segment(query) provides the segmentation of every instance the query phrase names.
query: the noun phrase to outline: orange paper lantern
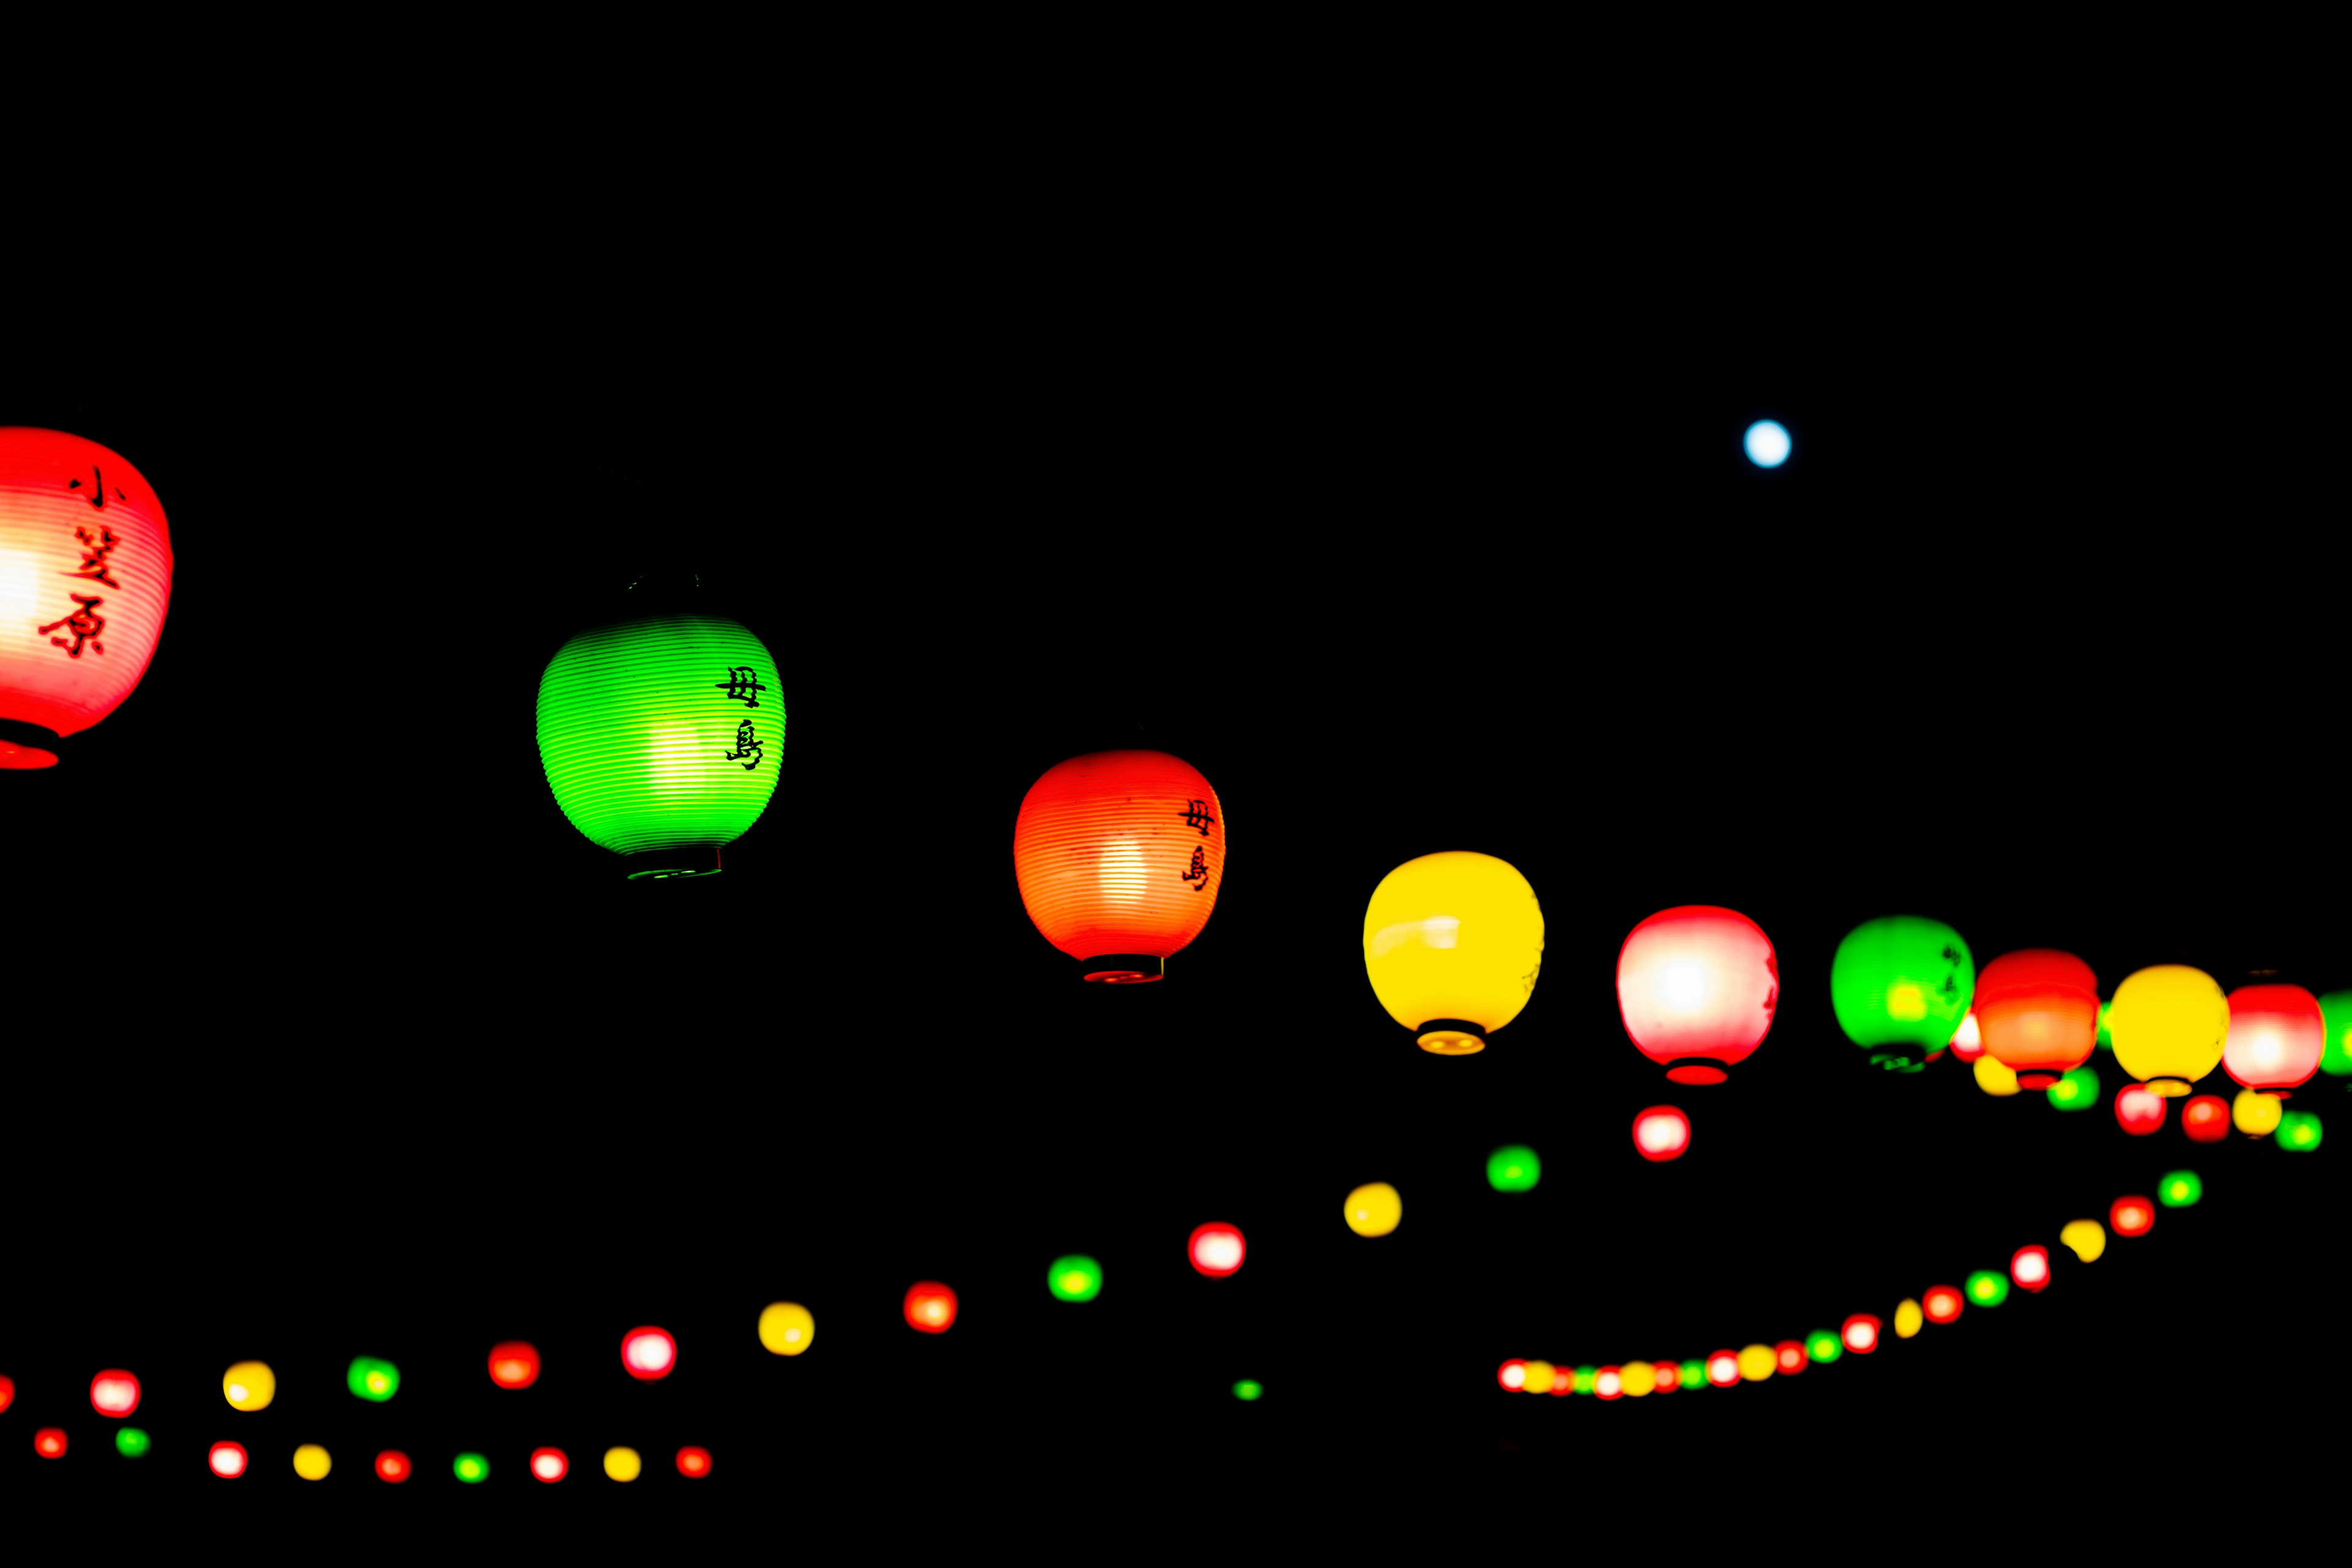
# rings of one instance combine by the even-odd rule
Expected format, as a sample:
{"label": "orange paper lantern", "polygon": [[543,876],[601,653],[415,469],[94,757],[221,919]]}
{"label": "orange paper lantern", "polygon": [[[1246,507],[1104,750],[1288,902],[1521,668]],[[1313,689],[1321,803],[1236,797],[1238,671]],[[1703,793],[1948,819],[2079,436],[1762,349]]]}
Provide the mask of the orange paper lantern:
{"label": "orange paper lantern", "polygon": [[1162,979],[1165,959],[1192,942],[1210,918],[1221,883],[1225,847],[1224,810],[1206,779],[1186,763],[1161,752],[1136,750],[1098,752],[1070,759],[1047,771],[1026,793],[1016,819],[1013,851],[1017,883],[1027,913],[1050,943],[1081,963],[1087,981],[1131,984]]}
{"label": "orange paper lantern", "polygon": [[2289,984],[2242,986],[2229,994],[2230,1022],[2221,1064],[2231,1079],[2243,1087],[2284,1099],[2316,1073],[2325,1052],[2326,1023],[2316,997],[2305,988]]}
{"label": "orange paper lantern", "polygon": [[493,1346],[489,1353],[488,1369],[493,1382],[502,1388],[520,1390],[530,1387],[537,1380],[541,1371],[541,1358],[534,1347],[526,1342],[502,1342]]}
{"label": "orange paper lantern", "polygon": [[1624,1027],[1641,1053],[1664,1068],[1669,1080],[1690,1085],[1725,1082],[1727,1068],[1750,1056],[1770,1029],[1778,995],[1777,958],[1769,938],[1756,923],[1733,910],[1709,906],[1684,906],[1660,911],[1641,921],[1624,941],[1617,965],[1617,989]]}
{"label": "orange paper lantern", "polygon": [[2021,1089],[2044,1089],[2089,1058],[2096,1047],[2099,1007],[2095,972],[2075,955],[2053,950],[2026,950],[1996,957],[1979,975],[1973,1005],[1986,1051],[2016,1073]]}
{"label": "orange paper lantern", "polygon": [[0,770],[47,767],[58,760],[47,744],[91,727],[111,713],[140,682],[156,648],[168,605],[173,560],[163,511],[143,477],[116,453],[83,437],[39,428],[0,427]]}

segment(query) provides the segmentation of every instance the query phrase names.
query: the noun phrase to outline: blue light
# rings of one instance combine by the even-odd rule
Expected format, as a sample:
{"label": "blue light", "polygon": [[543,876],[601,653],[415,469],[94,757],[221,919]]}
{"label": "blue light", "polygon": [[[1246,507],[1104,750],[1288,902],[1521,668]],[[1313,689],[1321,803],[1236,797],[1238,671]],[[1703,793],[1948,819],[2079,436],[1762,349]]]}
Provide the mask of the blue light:
{"label": "blue light", "polygon": [[1780,466],[1790,455],[1791,444],[1790,434],[1779,422],[1768,419],[1756,422],[1748,428],[1744,437],[1744,448],[1748,458],[1759,468],[1771,468]]}

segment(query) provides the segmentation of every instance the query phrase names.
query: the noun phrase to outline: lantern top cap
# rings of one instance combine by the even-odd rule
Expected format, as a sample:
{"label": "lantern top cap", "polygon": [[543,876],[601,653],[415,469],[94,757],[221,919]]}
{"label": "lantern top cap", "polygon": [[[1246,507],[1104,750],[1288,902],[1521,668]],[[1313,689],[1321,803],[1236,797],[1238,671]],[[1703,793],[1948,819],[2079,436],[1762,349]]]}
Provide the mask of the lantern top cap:
{"label": "lantern top cap", "polygon": [[2233,1013],[2258,1010],[2269,1011],[2321,1012],[2319,998],[2305,987],[2290,984],[2264,983],[2236,987],[2228,993],[2228,1000]]}
{"label": "lantern top cap", "polygon": [[2017,992],[2053,989],[2074,990],[2096,997],[2096,974],[2085,962],[2072,953],[2052,949],[2030,949],[2000,954],[1979,973],[1975,995],[1979,1007]]}

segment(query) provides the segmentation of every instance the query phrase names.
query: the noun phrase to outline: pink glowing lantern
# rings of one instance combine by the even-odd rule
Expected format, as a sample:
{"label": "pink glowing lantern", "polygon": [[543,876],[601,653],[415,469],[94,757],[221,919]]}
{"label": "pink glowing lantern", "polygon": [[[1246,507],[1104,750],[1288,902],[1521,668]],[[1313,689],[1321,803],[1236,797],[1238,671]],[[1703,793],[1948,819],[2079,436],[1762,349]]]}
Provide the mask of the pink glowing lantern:
{"label": "pink glowing lantern", "polygon": [[2309,1079],[2319,1068],[2326,1047],[2326,1021],[2316,997],[2305,988],[2289,984],[2243,986],[2228,994],[2230,1018],[2222,1064],[2231,1079],[2245,1088],[2284,1099]]}
{"label": "pink glowing lantern", "polygon": [[1657,912],[1638,923],[1622,946],[1616,976],[1621,1012],[1628,1035],[1643,1055],[1665,1068],[1668,1080],[1686,1085],[1726,1082],[1728,1068],[1749,1057],[1769,1031],[1778,1000],[1777,956],[1768,937],[1755,922],[1733,910],[1710,906],[1683,906]]}
{"label": "pink glowing lantern", "polygon": [[1633,1145],[1643,1159],[1654,1163],[1677,1160],[1688,1148],[1691,1136],[1690,1121],[1683,1111],[1671,1105],[1652,1106],[1638,1113],[1633,1124]]}

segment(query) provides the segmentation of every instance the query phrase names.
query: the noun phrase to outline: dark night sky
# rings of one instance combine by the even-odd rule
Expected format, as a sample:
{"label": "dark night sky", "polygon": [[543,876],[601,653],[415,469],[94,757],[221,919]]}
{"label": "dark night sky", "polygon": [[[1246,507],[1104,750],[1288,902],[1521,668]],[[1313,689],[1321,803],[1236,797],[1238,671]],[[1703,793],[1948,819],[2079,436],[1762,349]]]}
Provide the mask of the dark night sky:
{"label": "dark night sky", "polygon": [[[1205,283],[1160,293],[925,292],[918,268],[730,315],[755,270],[734,261],[707,303],[583,328],[578,299],[466,313],[421,303],[328,322],[257,300],[234,330],[185,325],[103,373],[0,371],[0,422],[77,429],[136,463],[168,509],[179,565],[162,645],[140,690],[49,773],[0,778],[11,925],[5,1099],[18,1194],[0,1338],[19,1396],[0,1420],[0,1486],[185,1491],[215,1436],[256,1446],[255,1486],[294,1488],[285,1454],[315,1435],[348,1493],[377,1446],[417,1457],[417,1508],[451,1507],[450,1453],[488,1451],[495,1506],[529,1507],[520,1456],[555,1441],[587,1476],[608,1442],[667,1456],[699,1440],[737,1489],[787,1476],[887,1487],[927,1459],[1318,1465],[1355,1453],[1566,1456],[1591,1477],[1754,1443],[1794,1468],[1940,1462],[2022,1443],[2047,1474],[2159,1431],[2244,1431],[2270,1383],[2321,1375],[2347,1152],[2126,1137],[2110,1114],[1985,1098],[1949,1058],[1910,1079],[1870,1069],[1829,1016],[1829,954],[1862,919],[1909,910],[1952,921],[1977,955],[2063,946],[2114,984],[2149,963],[2352,987],[2352,928],[2325,895],[2343,859],[2343,669],[2294,461],[2312,424],[2276,395],[2186,403],[2206,369],[1937,312],[1765,338],[1678,323],[1670,294],[1517,314],[1475,292],[1383,331],[1377,289]],[[598,602],[646,563],[699,570],[774,651],[790,720],[777,795],[715,880],[633,886],[554,809],[531,740],[537,672]],[[1065,755],[1136,742],[1181,754],[1217,785],[1233,844],[1215,917],[1156,987],[1087,987],[1024,919],[1006,849],[1023,791]],[[2177,1164],[2206,1172],[2207,1200],[2032,1297],[1784,1384],[1631,1403],[1505,1398],[1490,1378],[1507,1355],[1603,1363],[1794,1337],[2002,1261]],[[1453,847],[1507,858],[1544,901],[1547,962],[1529,1008],[1477,1058],[1426,1057],[1372,1000],[1357,942],[1366,898],[1395,863]],[[1785,997],[1770,1037],[1724,1088],[1675,1090],[1625,1040],[1611,984],[1617,943],[1643,916],[1686,901],[1738,907],[1775,940]],[[159,1448],[136,1475],[108,1451],[82,1389],[108,1364],[140,1371]],[[1697,1124],[1688,1157],[1651,1168],[1628,1145],[1633,1111],[1671,1099]],[[620,1332],[650,1321],[680,1335],[679,1373],[639,1387],[614,1364]],[[1241,1225],[1250,1261],[1223,1284],[1187,1268],[1182,1240],[1204,1218]],[[1339,1200],[1371,1178],[1402,1189],[1405,1225],[1378,1243],[1345,1232]],[[759,1350],[756,1310],[779,1297],[813,1306],[817,1346],[791,1363]],[[964,1315],[940,1340],[906,1331],[898,1299],[919,1277],[954,1284]],[[236,1417],[217,1398],[219,1369],[249,1355],[277,1366],[278,1405]],[[481,1357],[502,1337],[533,1339],[551,1370],[526,1395],[491,1390]],[[392,1406],[360,1408],[340,1367],[373,1348],[411,1380]],[[1039,1275],[1072,1249],[1107,1266],[1097,1303],[1057,1307]],[[1488,1192],[1485,1152],[1521,1140],[1545,1156],[1535,1194]],[[1737,437],[1764,413],[1798,433],[1787,469],[1748,470]],[[69,1480],[30,1458],[28,1428],[55,1417],[74,1433]]]}

